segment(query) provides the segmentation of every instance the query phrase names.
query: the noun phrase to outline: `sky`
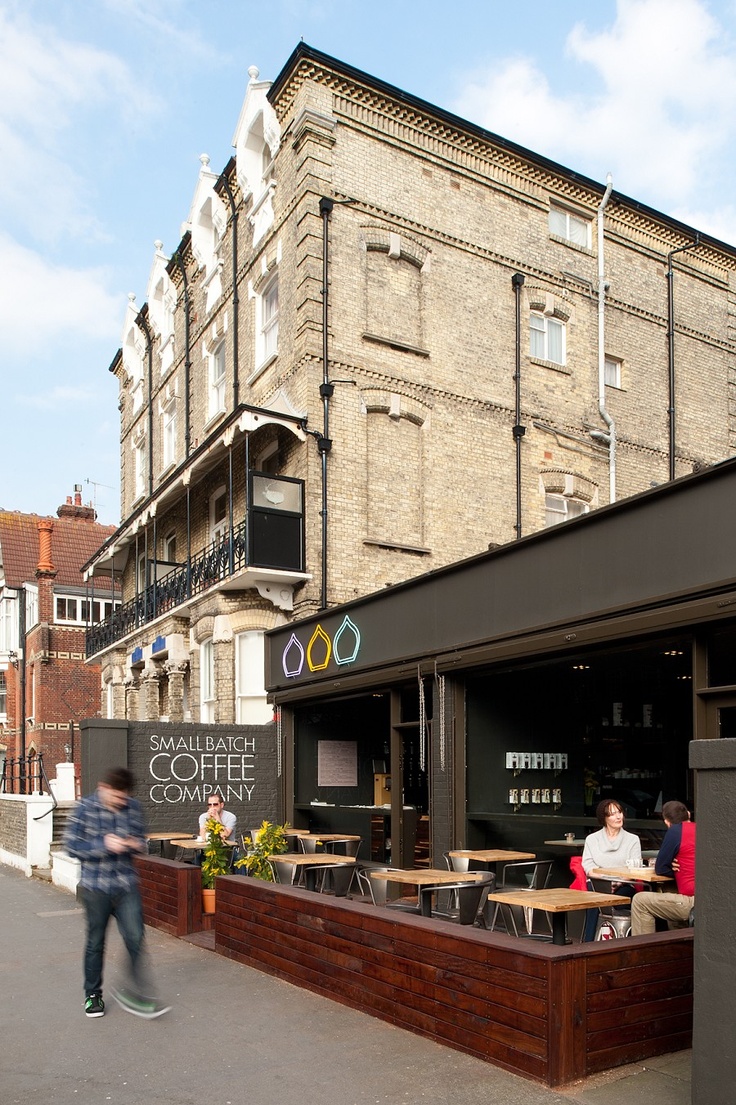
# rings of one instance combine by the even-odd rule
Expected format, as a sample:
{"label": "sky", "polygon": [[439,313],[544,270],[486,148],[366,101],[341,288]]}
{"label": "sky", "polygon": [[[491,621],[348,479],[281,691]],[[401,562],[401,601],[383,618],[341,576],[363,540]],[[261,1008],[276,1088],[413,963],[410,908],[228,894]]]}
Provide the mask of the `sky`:
{"label": "sky", "polygon": [[78,484],[104,524],[119,523],[119,423],[117,379],[107,371],[120,345],[129,292],[142,307],[157,239],[169,255],[180,242],[204,152],[218,174],[226,164],[252,64],[264,80],[274,80],[299,40],[604,184],[610,171],[615,189],[708,234],[736,245],[736,56],[736,0],[453,0],[22,0],[0,0],[0,369],[2,413],[0,436],[0,508],[53,515]]}

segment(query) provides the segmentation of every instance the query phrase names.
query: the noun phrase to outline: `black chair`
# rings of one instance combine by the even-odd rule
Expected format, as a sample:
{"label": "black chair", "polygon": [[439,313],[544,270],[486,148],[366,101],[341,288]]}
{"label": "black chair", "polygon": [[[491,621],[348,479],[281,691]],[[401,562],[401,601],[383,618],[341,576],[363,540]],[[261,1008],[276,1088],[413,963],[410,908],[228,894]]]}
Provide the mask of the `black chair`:
{"label": "black chair", "polygon": [[274,882],[286,885],[295,885],[300,869],[299,865],[291,861],[277,857],[270,857],[268,862],[274,877]]}
{"label": "black chair", "polygon": [[435,895],[435,903],[431,907],[431,916],[446,919],[462,925],[475,925],[486,928],[485,908],[488,901],[488,894],[494,891],[496,878],[493,872],[481,872],[479,879],[443,885],[437,888],[425,887],[420,888],[420,903],[425,895]]}

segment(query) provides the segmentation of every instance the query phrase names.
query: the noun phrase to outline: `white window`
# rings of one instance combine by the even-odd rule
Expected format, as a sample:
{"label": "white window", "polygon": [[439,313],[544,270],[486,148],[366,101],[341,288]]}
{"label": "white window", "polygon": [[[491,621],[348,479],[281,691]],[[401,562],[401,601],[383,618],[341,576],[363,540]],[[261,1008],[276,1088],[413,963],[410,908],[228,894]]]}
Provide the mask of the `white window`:
{"label": "white window", "polygon": [[557,364],[564,365],[566,360],[566,341],[565,324],[556,319],[534,312],[530,316],[530,356]]}
{"label": "white window", "polygon": [[549,214],[549,229],[550,233],[576,245],[589,248],[591,243],[591,223],[589,219],[580,216],[561,208],[551,207]]}
{"label": "white window", "polygon": [[74,597],[56,595],[55,600],[55,622],[70,622],[77,623],[81,620],[81,600]]}
{"label": "white window", "polygon": [[102,600],[96,599],[92,601],[83,598],[79,603],[79,610],[82,624],[96,624],[109,619],[112,612],[120,607],[121,601]]}
{"label": "white window", "polygon": [[146,491],[147,464],[146,461],[146,445],[145,436],[141,436],[134,444],[134,501],[144,496]]}
{"label": "white window", "polygon": [[8,596],[6,592],[0,601],[0,653],[6,653],[12,650],[17,650],[17,598]]}
{"label": "white window", "polygon": [[556,494],[545,494],[545,526],[548,527],[564,521],[584,514],[589,511],[589,505],[579,500]]}
{"label": "white window", "polygon": [[174,397],[162,411],[163,471],[175,464],[177,453],[177,413],[176,400]]}
{"label": "white window", "polygon": [[171,570],[177,563],[176,557],[177,547],[177,541],[176,532],[172,531],[171,533],[167,534],[163,541],[163,559],[166,571]]}
{"label": "white window", "polygon": [[222,341],[210,357],[210,372],[208,406],[208,417],[212,418],[218,414],[225,411],[226,352],[225,342]]}
{"label": "white window", "polygon": [[264,665],[264,636],[262,631],[249,631],[235,635],[235,642],[236,722],[240,724],[263,724],[273,720],[273,710],[266,700]]}
{"label": "white window", "polygon": [[25,592],[26,596],[26,629],[29,629],[38,623],[39,619],[38,590],[37,586],[26,584]]}
{"label": "white window", "polygon": [[278,354],[279,317],[279,291],[278,276],[271,280],[258,299],[260,316],[259,323],[259,348],[257,352],[257,362],[260,366]]}
{"label": "white window", "polygon": [[223,485],[211,495],[209,503],[209,513],[210,541],[213,543],[222,541],[228,532],[228,506],[227,489]]}
{"label": "white window", "polygon": [[214,650],[212,638],[202,642],[200,649],[200,720],[205,723],[211,723],[215,721],[215,690],[214,667]]}
{"label": "white window", "polygon": [[621,371],[622,367],[622,363],[620,359],[606,356],[604,363],[604,381],[605,385],[620,389],[622,385],[621,383],[622,377]]}

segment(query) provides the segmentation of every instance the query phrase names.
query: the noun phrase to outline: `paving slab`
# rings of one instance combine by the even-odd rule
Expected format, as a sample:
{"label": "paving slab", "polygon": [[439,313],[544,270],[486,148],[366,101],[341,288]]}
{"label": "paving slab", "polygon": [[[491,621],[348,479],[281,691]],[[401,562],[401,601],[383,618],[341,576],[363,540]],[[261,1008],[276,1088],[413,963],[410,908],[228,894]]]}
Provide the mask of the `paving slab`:
{"label": "paving slab", "polygon": [[[173,1005],[170,1013],[152,1022],[129,1016],[111,1001],[103,1019],[87,1019],[83,1014],[82,957],[84,918],[70,893],[0,865],[0,1041],[0,1100],[3,1105],[206,1105],[418,1105],[606,1105],[610,1104],[690,1105],[689,1052],[616,1071],[555,1091],[229,960],[195,944],[149,929],[147,938],[162,998]],[[120,937],[110,928],[106,980],[111,984],[124,958]]]}

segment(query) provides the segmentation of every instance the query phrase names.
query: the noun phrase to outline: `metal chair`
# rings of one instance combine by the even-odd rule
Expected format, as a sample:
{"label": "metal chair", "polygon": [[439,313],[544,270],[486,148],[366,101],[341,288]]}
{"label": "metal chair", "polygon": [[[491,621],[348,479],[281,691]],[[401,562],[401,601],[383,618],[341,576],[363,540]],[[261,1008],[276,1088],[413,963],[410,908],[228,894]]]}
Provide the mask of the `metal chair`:
{"label": "metal chair", "polygon": [[300,870],[299,865],[291,861],[272,856],[268,861],[270,867],[274,878],[274,882],[286,885],[295,885]]}
{"label": "metal chair", "polygon": [[[554,860],[546,861],[528,861],[509,863],[502,867],[501,878],[496,889],[500,892],[506,889],[520,889],[533,890],[546,888],[550,878]],[[519,936],[518,919],[523,918],[526,937],[540,935],[546,939],[547,934],[534,934],[533,929],[533,918],[534,910],[530,907],[514,907],[496,901],[489,929],[494,930],[500,914],[503,918],[505,930]],[[552,927],[549,915],[545,913],[545,921],[551,935]]]}
{"label": "metal chair", "polygon": [[356,868],[354,864],[342,864],[340,865],[329,865],[321,868],[322,876],[318,888],[321,893],[332,894],[337,897],[348,897],[356,874]]}
{"label": "metal chair", "polygon": [[349,839],[345,838],[326,842],[324,844],[325,851],[335,855],[343,855],[349,857],[357,857],[362,843],[362,839]]}
{"label": "metal chair", "polygon": [[440,917],[462,925],[476,925],[487,928],[485,909],[488,902],[488,894],[494,891],[496,876],[491,872],[480,872],[481,877],[473,881],[446,884],[438,888],[424,887],[420,888],[420,904],[424,894],[436,895],[435,903],[431,908],[431,916]]}
{"label": "metal chair", "polygon": [[[599,907],[595,933],[593,937],[594,941],[624,938],[631,936],[631,908],[625,904],[618,906],[612,904]],[[611,893],[611,881],[593,878],[589,876],[588,880],[594,891],[602,893]]]}
{"label": "metal chair", "polygon": [[370,897],[373,905],[386,907],[406,912],[417,913],[421,912],[418,898],[390,898],[391,889],[395,887],[397,893],[400,884],[393,884],[386,880],[375,880],[370,877],[370,871],[381,872],[393,872],[401,869],[389,867],[356,868],[356,877],[362,893]]}
{"label": "metal chair", "polygon": [[324,846],[318,837],[310,837],[300,836],[298,839],[299,847],[302,852],[306,854],[315,854],[319,851],[324,851]]}

